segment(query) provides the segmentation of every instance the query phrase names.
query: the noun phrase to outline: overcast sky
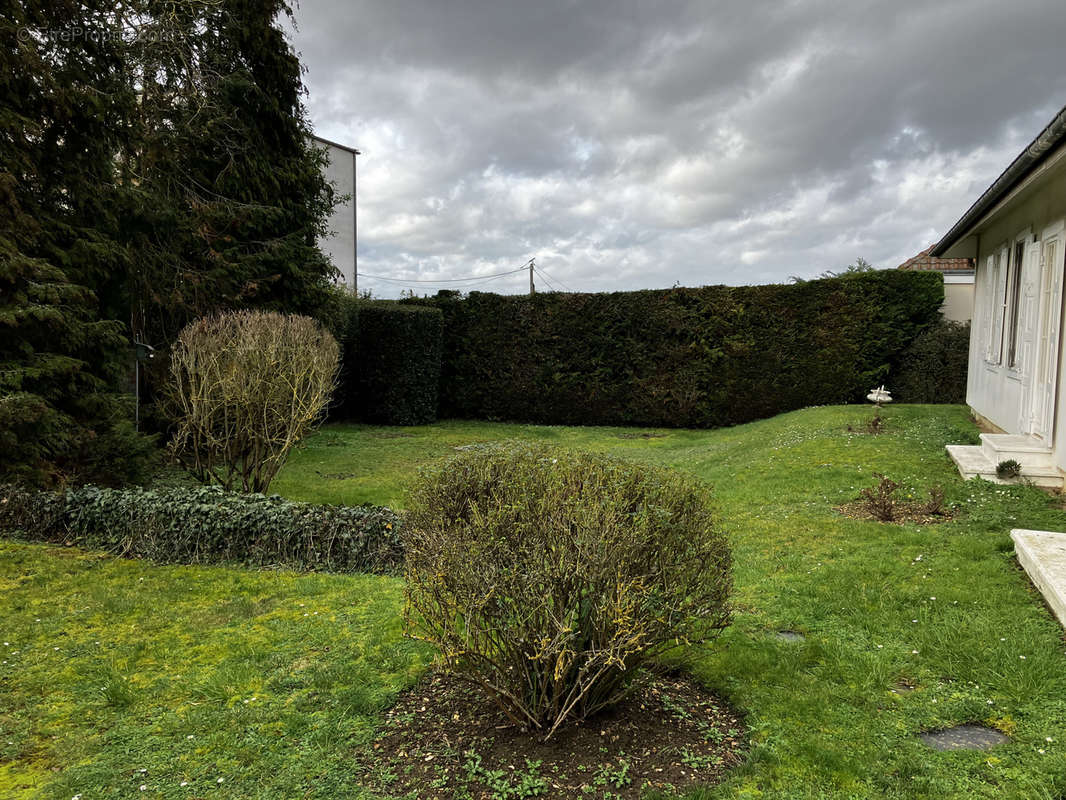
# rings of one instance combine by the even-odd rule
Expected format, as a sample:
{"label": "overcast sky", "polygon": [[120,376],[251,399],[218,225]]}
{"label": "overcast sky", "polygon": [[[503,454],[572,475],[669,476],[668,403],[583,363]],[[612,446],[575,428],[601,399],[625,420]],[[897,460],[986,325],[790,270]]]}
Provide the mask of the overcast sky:
{"label": "overcast sky", "polygon": [[[359,272],[425,281],[494,274],[520,265],[534,255],[546,274],[577,291],[777,282],[843,267],[861,257],[880,267],[893,267],[938,239],[1066,102],[1066,23],[1061,0],[742,0],[738,2],[590,0],[301,0],[293,41],[305,64],[310,118],[317,134],[358,148]],[[479,285],[480,290],[521,291],[528,285],[520,275]],[[361,277],[360,287],[393,297],[391,285]]]}

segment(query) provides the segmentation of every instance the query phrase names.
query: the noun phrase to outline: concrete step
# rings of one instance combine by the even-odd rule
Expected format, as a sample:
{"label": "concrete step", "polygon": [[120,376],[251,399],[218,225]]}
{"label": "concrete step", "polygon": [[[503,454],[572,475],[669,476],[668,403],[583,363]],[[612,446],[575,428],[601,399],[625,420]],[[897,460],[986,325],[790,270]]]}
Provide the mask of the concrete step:
{"label": "concrete step", "polygon": [[1019,563],[1025,570],[1036,587],[1046,599],[1053,612],[1063,626],[1066,627],[1066,533],[1020,529],[1013,529],[1011,533]]}
{"label": "concrete step", "polygon": [[1051,448],[1033,436],[1005,434],[980,433],[981,446],[987,458],[995,464],[1008,459],[1016,460],[1023,466],[1030,466],[1036,468],[1054,467]]}
{"label": "concrete step", "polygon": [[999,478],[996,474],[996,466],[1002,459],[994,462],[988,458],[983,445],[974,446],[962,445],[947,445],[946,449],[963,477],[967,479],[978,477],[1000,484],[1029,484],[1048,489],[1063,489],[1063,474],[1056,466],[1048,464],[1035,465],[1022,463],[1021,475],[1016,478],[1008,479]]}

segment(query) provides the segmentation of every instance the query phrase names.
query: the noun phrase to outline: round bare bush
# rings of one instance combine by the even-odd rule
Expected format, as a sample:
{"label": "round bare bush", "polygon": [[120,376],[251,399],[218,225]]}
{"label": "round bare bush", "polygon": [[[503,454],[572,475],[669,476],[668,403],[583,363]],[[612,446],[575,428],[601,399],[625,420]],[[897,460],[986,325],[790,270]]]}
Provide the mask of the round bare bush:
{"label": "round bare bush", "polygon": [[483,688],[517,724],[534,729],[547,739],[567,719],[584,719],[624,698],[638,665],[672,647],[714,636],[730,622],[731,557],[726,538],[716,526],[708,486],[679,473],[602,456],[522,443],[512,443],[467,450],[439,467],[424,472],[412,493],[410,514],[403,533],[406,563],[405,629],[410,636],[436,644],[444,665]]}
{"label": "round bare bush", "polygon": [[173,456],[203,483],[217,483],[228,489],[238,486],[245,492],[264,492],[283,463],[290,449],[322,419],[332,394],[338,368],[339,350],[335,339],[311,318],[270,312],[239,311],[197,320],[183,329],[170,355],[171,381],[166,402],[175,430],[170,446]]}

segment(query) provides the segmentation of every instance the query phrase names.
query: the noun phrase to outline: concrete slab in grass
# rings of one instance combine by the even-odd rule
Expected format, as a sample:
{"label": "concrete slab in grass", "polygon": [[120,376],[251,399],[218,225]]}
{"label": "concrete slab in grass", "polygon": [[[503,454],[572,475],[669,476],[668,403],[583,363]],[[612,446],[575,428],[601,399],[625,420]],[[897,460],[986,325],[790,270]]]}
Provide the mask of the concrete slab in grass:
{"label": "concrete slab in grass", "polygon": [[978,725],[968,724],[940,730],[924,732],[919,735],[920,739],[927,745],[937,750],[943,751],[966,750],[986,750],[1009,741],[1008,737],[996,730]]}
{"label": "concrete slab in grass", "polygon": [[1061,624],[1066,628],[1066,533],[1020,529],[1013,529],[1011,534],[1018,560],[1036,587],[1043,595]]}

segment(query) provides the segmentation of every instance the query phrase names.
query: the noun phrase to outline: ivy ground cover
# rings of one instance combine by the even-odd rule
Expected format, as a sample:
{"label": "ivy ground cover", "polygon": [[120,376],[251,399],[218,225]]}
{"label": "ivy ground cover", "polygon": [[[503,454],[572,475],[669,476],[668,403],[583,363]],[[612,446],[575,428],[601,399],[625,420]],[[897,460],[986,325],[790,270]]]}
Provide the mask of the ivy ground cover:
{"label": "ivy ground cover", "polygon": [[[418,466],[471,443],[519,437],[548,440],[677,467],[711,481],[736,562],[735,623],[714,646],[677,652],[673,660],[744,713],[751,740],[746,763],[721,785],[692,798],[1062,798],[1066,792],[1066,649],[1062,632],[1015,563],[1008,534],[1012,526],[1066,530],[1066,516],[1056,500],[1033,489],[961,481],[943,451],[944,444],[975,442],[977,433],[961,407],[903,406],[886,408],[883,434],[859,433],[872,410],[858,407],[815,408],[719,431],[544,427],[455,422],[408,428],[331,425],[295,453],[273,487],[294,500],[403,505],[404,485]],[[431,654],[399,636],[400,581],[391,578],[295,574],[216,567],[167,567],[11,541],[0,543],[0,798],[363,797],[356,761],[395,695],[423,674]],[[836,509],[875,482],[874,471],[889,475],[917,498],[939,483],[957,513],[949,523],[894,525],[844,517]],[[933,752],[916,734],[961,723],[981,723],[1009,735],[1009,742],[987,751]]]}

